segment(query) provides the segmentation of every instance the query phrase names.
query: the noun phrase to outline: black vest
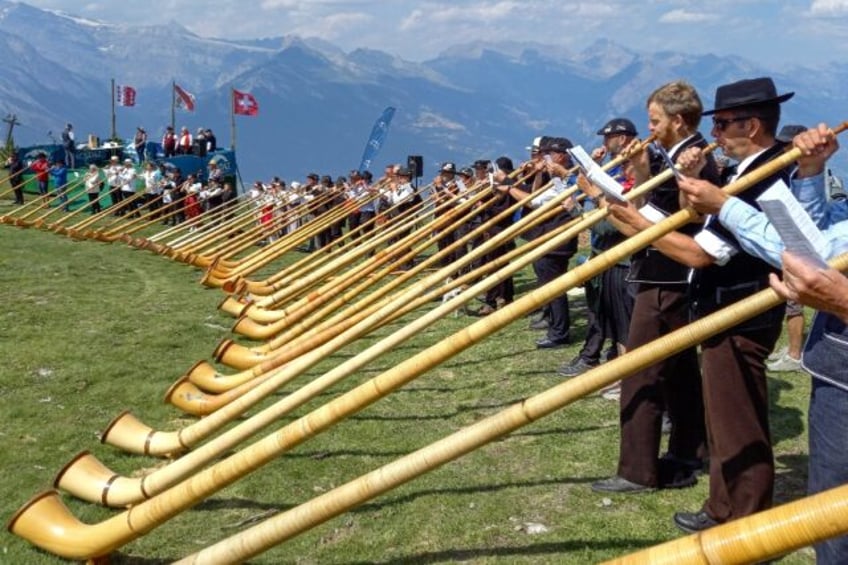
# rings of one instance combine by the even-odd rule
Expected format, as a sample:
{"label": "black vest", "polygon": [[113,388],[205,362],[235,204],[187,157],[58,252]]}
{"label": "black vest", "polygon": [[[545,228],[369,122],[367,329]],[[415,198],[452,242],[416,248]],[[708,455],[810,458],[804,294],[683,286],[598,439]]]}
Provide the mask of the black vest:
{"label": "black vest", "polygon": [[[630,271],[628,282],[638,282],[668,284],[686,284],[690,268],[675,261],[651,246],[633,254]],[[679,192],[675,177],[672,176],[668,181],[651,191],[648,200],[649,204],[661,210],[668,216],[680,211]],[[706,156],[707,163],[698,177],[718,185],[722,181],[715,161],[711,154]],[[681,152],[690,147],[705,148],[708,144],[700,133],[696,133],[686,141],[670,156],[673,161]],[[651,155],[650,162],[652,175],[657,175],[667,167],[661,156]],[[701,228],[696,223],[682,227],[679,231],[688,235],[694,235]]]}
{"label": "black vest", "polygon": [[[740,249],[724,266],[714,264],[702,269],[694,270],[690,289],[696,316],[703,316],[747,297],[769,286],[768,281],[769,272],[778,272],[768,263],[743,251],[732,233],[713,216],[708,224],[710,230],[723,239],[736,245]],[[782,179],[788,186],[793,165],[789,165],[760,181],[736,196],[758,210],[756,199],[777,181]],[[780,323],[786,306],[782,304],[741,324],[735,328],[752,329],[767,327],[775,323]],[[745,171],[752,171],[783,153],[784,145],[776,144],[758,156]]]}

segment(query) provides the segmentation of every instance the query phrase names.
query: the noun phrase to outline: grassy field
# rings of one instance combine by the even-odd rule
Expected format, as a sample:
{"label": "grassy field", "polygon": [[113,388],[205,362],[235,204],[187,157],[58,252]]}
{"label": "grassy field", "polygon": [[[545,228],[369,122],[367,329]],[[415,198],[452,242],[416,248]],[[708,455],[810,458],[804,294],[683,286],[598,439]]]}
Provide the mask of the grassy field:
{"label": "grassy field", "polygon": [[[198,359],[209,359],[217,341],[228,336],[232,318],[216,310],[223,293],[199,286],[200,271],[125,245],[75,241],[46,232],[0,225],[0,470],[0,513],[6,520],[31,496],[50,485],[56,472],[80,450],[92,450],[111,470],[133,476],[162,464],[159,460],[127,454],[98,443],[98,435],[113,417],[126,408],[156,429],[175,430],[194,421],[161,401],[166,388]],[[670,520],[675,510],[697,510],[706,494],[706,478],[692,489],[606,498],[590,491],[589,483],[614,473],[618,446],[618,404],[593,395],[254,558],[252,563],[595,563],[680,536]],[[297,505],[559,382],[554,368],[573,357],[579,347],[537,352],[525,318],[435,369],[410,384],[122,548],[112,562],[138,565],[170,562],[235,533],[264,518]],[[806,403],[809,379],[800,374],[780,374],[770,378],[772,430],[777,455],[777,501],[801,497],[806,481]],[[280,426],[476,320],[466,316],[450,316],[281,421]],[[57,563],[62,561],[3,531],[0,547],[1,563]],[[342,350],[279,393],[274,400],[402,325],[400,321]],[[115,512],[67,497],[63,498],[79,519],[95,524]],[[813,562],[811,550],[802,550],[780,561],[789,564]],[[576,338],[582,339],[582,302],[574,302]],[[525,272],[517,280],[518,289],[529,290],[533,277]],[[544,532],[534,533],[534,524],[544,525]]]}

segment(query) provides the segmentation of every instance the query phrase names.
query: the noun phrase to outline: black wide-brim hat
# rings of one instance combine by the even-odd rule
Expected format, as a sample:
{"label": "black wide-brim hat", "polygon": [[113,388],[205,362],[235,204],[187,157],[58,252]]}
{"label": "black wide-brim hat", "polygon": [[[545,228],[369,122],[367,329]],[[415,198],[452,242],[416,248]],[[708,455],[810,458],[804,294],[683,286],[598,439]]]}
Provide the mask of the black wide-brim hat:
{"label": "black wide-brim hat", "polygon": [[703,115],[710,115],[720,111],[768,103],[783,103],[794,96],[794,92],[778,95],[773,80],[767,77],[753,79],[746,79],[718,87],[716,92],[714,109],[703,112]]}

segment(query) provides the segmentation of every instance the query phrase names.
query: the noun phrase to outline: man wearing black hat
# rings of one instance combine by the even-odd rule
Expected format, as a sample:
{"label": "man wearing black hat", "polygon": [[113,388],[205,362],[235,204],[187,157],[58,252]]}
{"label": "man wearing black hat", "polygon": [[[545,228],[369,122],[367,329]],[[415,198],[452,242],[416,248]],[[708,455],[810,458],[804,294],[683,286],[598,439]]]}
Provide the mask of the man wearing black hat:
{"label": "man wearing black hat", "polygon": [[[536,171],[532,185],[532,193],[539,193],[530,203],[530,208],[538,208],[553,199],[565,189],[565,183],[561,182],[566,175],[570,160],[567,150],[573,147],[572,143],[565,137],[543,137],[540,147],[540,154],[546,157],[536,162]],[[545,317],[549,320],[546,337],[536,341],[537,349],[546,349],[562,347],[570,343],[570,314],[567,294],[563,293],[544,307]],[[537,260],[533,265],[539,286],[544,285],[567,272],[569,260],[577,251],[577,238],[574,238],[555,250]],[[572,216],[570,210],[564,210],[524,234],[528,240],[537,238],[555,229],[571,220]],[[499,185],[499,189],[507,193],[515,200],[526,198],[528,194],[521,186],[512,185]],[[573,200],[569,199],[563,205],[573,208],[574,204]]]}
{"label": "man wearing black hat", "polygon": [[[771,507],[774,481],[774,466],[768,422],[768,396],[764,361],[779,337],[784,309],[782,304],[702,343],[702,377],[710,461],[710,485],[708,497],[700,511],[675,513],[674,523],[684,531],[695,532]],[[765,262],[742,251],[736,237],[713,216],[708,216],[695,236],[674,231],[654,242],[654,246],[663,253],[692,268],[691,297],[695,316],[703,316],[730,305],[768,287],[768,275],[775,270]],[[715,108],[703,114],[713,116],[712,134],[725,154],[739,163],[728,182],[745,175],[781,154],[784,146],[775,140],[780,114],[780,104],[792,97],[793,93],[778,95],[771,78],[757,78],[720,86],[716,91]],[[778,180],[790,183],[788,166],[756,183],[738,197],[756,208],[755,199]],[[707,164],[702,148],[689,148],[676,160],[688,176],[695,176]],[[611,211],[638,231],[649,226],[651,222],[618,206],[611,206]]]}
{"label": "man wearing black hat", "polygon": [[[771,279],[772,287],[785,298],[797,300],[818,310],[802,355],[804,369],[812,375],[808,418],[809,462],[808,493],[813,494],[848,483],[848,372],[844,369],[848,363],[848,317],[845,313],[848,281],[839,271],[819,267],[807,259],[786,252],[784,243],[765,215],[738,198],[729,196],[714,186],[702,182],[684,181],[680,185],[694,207],[703,213],[717,214],[722,224],[731,230],[746,250],[784,270],[781,282],[775,275]],[[801,152],[792,181],[792,192],[823,233],[822,244],[816,251],[824,258],[830,258],[848,248],[848,205],[843,201],[827,201],[826,162],[839,148],[832,130],[823,124],[795,136],[793,143]],[[815,544],[816,564],[821,565],[843,564],[848,553],[848,536],[844,535]]]}

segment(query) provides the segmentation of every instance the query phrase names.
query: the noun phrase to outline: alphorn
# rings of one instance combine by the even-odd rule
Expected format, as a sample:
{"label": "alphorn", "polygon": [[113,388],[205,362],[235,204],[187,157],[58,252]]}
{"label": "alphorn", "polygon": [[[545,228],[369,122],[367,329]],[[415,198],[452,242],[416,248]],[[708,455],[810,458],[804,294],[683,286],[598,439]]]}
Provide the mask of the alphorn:
{"label": "alphorn", "polygon": [[[342,237],[333,242],[328,248],[323,248],[319,252],[306,255],[301,259],[260,281],[255,281],[242,278],[235,282],[231,286],[225,285],[224,290],[230,290],[235,293],[249,293],[252,301],[265,300],[264,297],[273,294],[276,289],[282,289],[331,264],[338,265],[348,263],[347,258],[368,243],[375,236],[364,230],[364,226],[358,226],[349,237]],[[416,225],[423,221],[428,214],[429,201],[422,201],[393,216],[380,227],[378,235],[390,229],[395,235],[400,235],[406,230],[413,232]],[[274,300],[268,304],[276,304],[281,301]]]}
{"label": "alphorn", "polygon": [[[309,269],[308,264],[314,260],[315,253],[305,257],[296,263],[285,268],[261,281],[255,281],[243,278],[233,285],[232,292],[237,293],[247,292],[253,295],[264,296],[273,292],[273,284],[278,283],[277,287],[280,288],[303,272]],[[346,232],[333,243],[338,243],[339,247],[332,250],[328,253],[319,255],[323,262],[334,260],[349,251],[369,237],[365,230],[366,225],[360,225],[353,230]],[[429,202],[423,198],[422,201],[396,217],[401,218],[410,218],[417,215],[426,210]],[[386,210],[385,214],[391,214],[394,210],[399,208],[403,203],[399,203]],[[416,191],[420,194],[430,185],[428,185]],[[351,208],[351,203],[346,201],[344,208]],[[351,213],[346,209],[346,214]]]}
{"label": "alphorn", "polygon": [[792,551],[841,535],[848,534],[848,485],[843,485],[823,492],[711,528],[707,530],[608,561],[603,565],[726,565],[764,563],[771,558],[778,558]]}
{"label": "alphorn", "polygon": [[[228,279],[240,274],[252,272],[273,260],[286,251],[303,243],[326,227],[316,218],[312,218],[290,234],[282,238],[251,256],[235,262],[234,266],[223,269],[221,264],[210,266],[208,278],[209,286],[220,286],[215,282],[221,279]],[[307,201],[298,205],[281,222],[281,218],[274,218],[274,222],[282,228],[291,223],[307,217],[315,212],[325,201],[329,201],[334,195],[329,193],[318,200]],[[378,197],[374,195],[369,201]],[[279,250],[285,246],[284,251]]]}
{"label": "alphorn", "polygon": [[[125,412],[116,417],[101,435],[102,441],[131,452],[160,455],[182,451],[208,435],[232,418],[219,410],[209,417],[178,432],[159,432],[142,423],[129,412]],[[285,367],[286,374],[280,377],[276,386],[280,386],[298,374],[293,367]],[[671,177],[671,171],[662,173],[655,181],[655,185]],[[320,358],[332,352],[330,349],[322,349],[317,354]],[[639,190],[646,190],[647,182],[640,188],[634,189],[633,196],[640,194]],[[254,393],[248,397],[254,402],[261,398]],[[259,367],[259,370],[269,369],[280,365]],[[528,219],[535,214],[540,215],[541,209],[528,215]],[[381,315],[387,315],[392,309],[384,309]],[[435,282],[439,277],[438,273],[431,276]],[[316,344],[305,350],[310,351],[318,345]],[[227,413],[232,412],[233,407],[229,406]],[[372,320],[380,317],[371,315]]]}
{"label": "alphorn", "polygon": [[[160,494],[98,524],[85,525],[73,516],[53,490],[35,496],[14,515],[8,526],[9,530],[43,549],[68,558],[85,559],[102,556],[138,537],[346,417],[360,410],[559,295],[582,280],[587,279],[698,216],[693,208],[685,208],[562,276],[520,298],[489,316],[448,337],[272,434]],[[370,498],[551,412],[574,399],[579,394],[587,394],[619,379],[623,369],[637,370],[655,363],[659,357],[649,346],[644,346],[587,373],[533,397],[473,426],[458,440],[452,436],[355,481],[262,524],[263,533],[252,538],[264,541],[264,545],[249,545],[243,537],[237,544],[223,544],[229,551],[234,546],[257,553]],[[775,292],[766,290],[660,339],[659,355],[669,355],[739,322],[743,312],[748,317],[782,302]],[[747,174],[724,188],[727,193],[736,194],[792,163],[801,153],[794,149]],[[839,269],[848,268],[848,256],[841,256],[832,264]],[[241,558],[224,558],[229,563]]]}
{"label": "alphorn", "polygon": [[[561,203],[571,197],[576,186],[572,190],[562,193],[541,207],[534,210],[525,216],[520,221],[487,240],[483,246],[476,247],[452,264],[443,268],[419,282],[415,288],[420,289],[439,284],[456,270],[462,268],[483,257],[488,251],[510,241],[531,227],[545,220],[548,216],[557,212]],[[274,350],[286,345],[294,334],[288,332],[277,336],[264,345],[249,349],[226,339],[221,342],[214,352],[217,361],[238,369],[246,369],[267,359]],[[436,257],[432,256],[399,277],[395,282],[407,280],[436,261]],[[345,324],[344,319],[337,315],[318,327],[324,328],[333,324]],[[305,328],[301,327],[297,330],[302,333]]]}
{"label": "alphorn", "polygon": [[[371,331],[396,319],[401,315],[424,303],[424,297],[419,295],[430,285],[425,281],[419,285],[406,290],[402,295],[373,305],[367,309],[346,315],[342,312],[337,320],[328,320],[326,329],[313,338],[297,341],[261,364],[230,377],[220,375],[208,364],[201,362],[192,367],[186,376],[173,385],[166,395],[166,399],[188,413],[197,414],[207,414],[224,406],[268,378],[264,373],[318,346],[364,319],[379,320],[362,331]],[[413,332],[417,332],[444,315],[504,280],[528,264],[547,254],[606,216],[607,210],[598,210],[582,220],[576,219],[542,238],[536,239],[529,252],[523,247],[509,258],[525,255],[508,267],[477,284],[460,295],[462,304],[451,303],[449,309],[438,308],[410,324],[406,329],[414,327]],[[638,197],[669,178],[672,173],[667,171],[630,192],[629,198]],[[211,391],[225,390],[220,395],[204,394],[195,384],[202,386]],[[438,289],[424,295],[430,299],[443,289]],[[490,266],[478,268],[476,275],[487,272]],[[507,260],[495,262],[491,267],[509,264]],[[443,269],[449,271],[456,268],[457,262]],[[365,334],[347,334],[351,340]],[[459,279],[474,280],[470,273]],[[573,187],[571,191],[560,196],[567,197],[577,189]],[[430,277],[436,279],[441,277],[441,271]],[[427,320],[422,326],[416,326]],[[493,246],[499,243],[491,242]]]}
{"label": "alphorn", "polygon": [[[539,256],[562,244],[558,240],[539,247],[538,252],[529,255],[521,265],[489,278],[449,302],[430,312],[329,372],[192,452],[147,475],[143,479],[123,477],[110,471],[88,452],[81,453],[65,466],[56,477],[54,485],[86,500],[112,506],[125,506],[155,495],[273,422],[364,366],[382,354],[415,335],[453,309],[466,302]],[[327,356],[327,351],[321,350],[308,353],[315,360],[299,359],[286,369],[290,375]],[[210,420],[220,420],[224,410],[232,412],[232,407],[226,407],[198,424],[208,426]],[[600,218],[605,215],[605,210],[596,210],[589,214]],[[263,390],[280,387],[280,383],[262,385]],[[587,226],[574,226],[573,233],[577,233]],[[644,193],[644,189],[629,196],[636,197]],[[245,398],[239,411],[244,411],[243,405],[250,400]],[[251,397],[258,397],[259,393],[253,392]],[[284,378],[281,374],[274,379]]]}
{"label": "alphorn", "polygon": [[[478,205],[483,198],[490,196],[488,190],[482,190],[449,212],[438,218],[424,229],[413,232],[370,257],[317,288],[314,286],[331,273],[340,273],[339,268],[352,261],[367,254],[405,229],[403,225],[377,235],[351,255],[345,257],[342,265],[328,264],[289,286],[290,291],[274,293],[280,301],[291,300],[290,305],[283,309],[274,311],[280,316],[277,321],[262,326],[244,315],[235,322],[232,331],[254,339],[266,339],[279,333],[286,328],[326,304],[346,289],[356,284],[365,277],[374,276],[366,281],[365,287],[379,283],[380,279],[416,254],[418,250],[408,251],[408,246],[419,242],[433,234],[422,247],[428,247],[484,210],[489,204]],[[381,267],[393,261],[394,265],[374,274]],[[359,292],[365,291],[360,285]]]}
{"label": "alphorn", "polygon": [[62,234],[66,233],[66,229],[62,225],[83,212],[93,207],[95,203],[100,203],[101,201],[107,194],[106,192],[98,192],[97,198],[86,203],[75,210],[50,223],[47,227],[54,232]]}
{"label": "alphorn", "polygon": [[[242,562],[384,493],[542,418],[586,396],[684,349],[695,346],[703,341],[783,302],[783,298],[771,289],[766,289],[578,376],[546,390],[427,446],[248,529],[188,557],[177,563],[231,563]],[[832,523],[821,532],[800,528],[806,535],[805,543],[848,531],[848,487],[844,487],[829,507],[838,511],[839,521]],[[680,563],[681,554],[703,564],[698,541],[713,529],[671,544],[666,550],[666,563]],[[744,537],[744,525],[735,527],[732,521],[723,532],[719,530],[709,545],[717,557],[732,557],[744,544],[726,552],[721,551],[724,537],[736,538]],[[425,361],[428,352],[433,359],[439,356],[428,349],[407,361],[416,359],[431,368],[437,364]],[[840,270],[848,269],[848,253],[835,259],[831,265]],[[833,517],[814,511],[816,522],[833,521]],[[644,557],[639,563],[653,563],[654,553]],[[755,545],[749,556],[757,555],[763,549]],[[738,561],[718,559],[710,562],[725,564]],[[769,527],[769,523],[759,519],[760,528]],[[377,382],[372,386],[379,388],[390,383]],[[792,520],[790,526],[797,528],[799,522]],[[492,315],[499,317],[500,311]]]}
{"label": "alphorn", "polygon": [[[77,200],[87,196],[87,193],[83,190],[71,196],[65,201],[38,216],[28,224],[28,225],[40,228],[44,224],[44,220],[55,213],[64,211],[66,215],[73,213],[70,209],[70,205]],[[77,208],[79,209],[77,210],[86,208],[87,204],[85,203]]]}
{"label": "alphorn", "polygon": [[[201,282],[206,286],[221,287],[227,283],[255,272],[278,258],[294,246],[301,244],[327,227],[318,222],[312,220],[294,232],[293,237],[286,241],[282,240],[268,246],[261,251],[232,269],[226,271],[216,270],[215,263],[208,269]],[[377,199],[379,195],[375,194],[365,201],[369,201]],[[368,222],[376,222],[376,216]]]}
{"label": "alphorn", "polygon": [[[229,405],[225,413],[220,410],[209,417],[178,432],[159,433],[143,425],[135,417],[128,413],[121,414],[111,423],[102,436],[102,441],[135,452],[161,455],[168,451],[178,451],[211,432],[211,428],[220,426],[225,414],[233,414],[234,405]],[[275,360],[253,370],[253,372],[266,371],[300,355],[320,346],[324,341],[320,341],[300,349],[295,355],[286,358],[276,357]],[[292,366],[283,369],[284,374],[275,376],[273,388],[277,388],[298,374],[303,368]],[[459,305],[455,303],[450,303],[445,309],[429,314],[432,322]],[[468,291],[461,300],[467,300],[481,292],[487,290],[488,286],[477,286]],[[582,225],[575,226],[572,232],[564,237],[569,238],[590,225],[593,221],[589,221]],[[258,394],[254,393],[244,398],[240,404],[243,412],[245,402],[255,403]],[[562,244],[562,239],[539,250],[540,255]],[[644,185],[634,190],[631,196],[636,196],[651,188]],[[323,358],[334,350],[324,348],[317,352],[318,358]],[[181,386],[179,382],[169,392],[169,397],[177,393],[177,389]],[[494,279],[490,279],[489,283],[482,283],[492,285],[497,283]],[[524,264],[514,266],[513,270],[520,269]],[[664,177],[655,180],[662,182],[669,177]],[[390,307],[389,312],[396,312],[395,307]],[[422,325],[412,331],[419,330],[426,326]],[[402,297],[397,303],[402,303],[406,300]],[[607,212],[598,210],[595,215]],[[395,345],[400,342],[392,342],[388,347]],[[526,262],[532,261],[534,257],[530,256]],[[373,321],[377,316],[367,316]],[[260,385],[258,381],[251,386]],[[508,277],[511,272],[502,275]]]}
{"label": "alphorn", "polygon": [[19,212],[23,209],[35,203],[37,205],[22,215],[17,215],[12,218],[12,222],[16,225],[22,227],[28,227],[32,226],[33,222],[27,219],[51,206],[54,202],[58,202],[57,207],[65,206],[66,202],[60,202],[60,194],[64,195],[65,191],[72,190],[81,184],[82,180],[71,181],[62,186],[62,192],[58,193],[59,188],[54,188],[54,192],[42,195],[21,206],[12,212]]}

